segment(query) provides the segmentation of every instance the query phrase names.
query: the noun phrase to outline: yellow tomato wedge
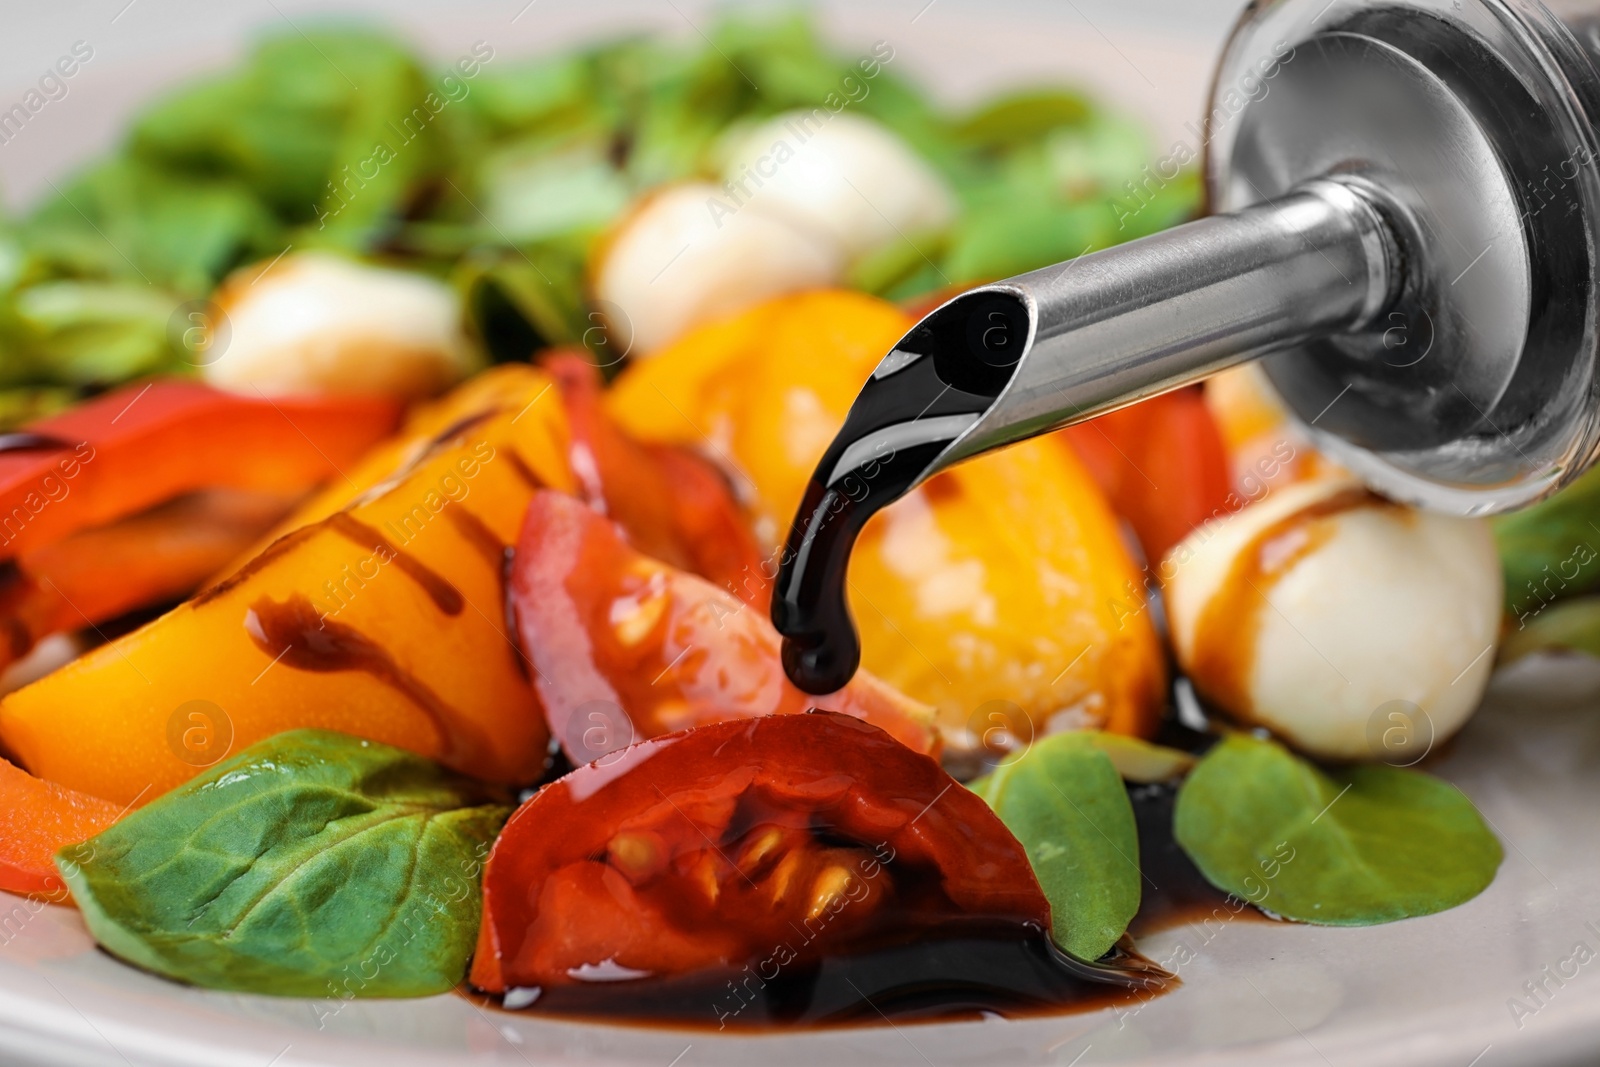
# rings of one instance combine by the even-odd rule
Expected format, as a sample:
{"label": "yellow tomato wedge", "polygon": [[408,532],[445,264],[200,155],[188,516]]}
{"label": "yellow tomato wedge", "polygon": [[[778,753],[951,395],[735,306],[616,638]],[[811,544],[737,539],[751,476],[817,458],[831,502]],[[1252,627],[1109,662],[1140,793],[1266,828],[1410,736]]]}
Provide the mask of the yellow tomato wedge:
{"label": "yellow tomato wedge", "polygon": [[[1130,734],[1149,733],[1164,701],[1165,669],[1158,639],[1145,609],[1143,585],[1106,500],[1068,449],[1038,439],[972,461],[937,476],[868,524],[852,557],[849,598],[862,635],[863,667],[915,699],[933,705],[952,744],[968,743],[999,724],[1014,738],[1022,731],[1094,726]],[[730,320],[703,327],[621,376],[611,394],[610,411],[638,436],[693,445],[732,466],[754,496],[762,539],[770,550],[780,544],[809,477],[862,384],[913,321],[896,307],[859,293],[821,291],[773,300]]]}

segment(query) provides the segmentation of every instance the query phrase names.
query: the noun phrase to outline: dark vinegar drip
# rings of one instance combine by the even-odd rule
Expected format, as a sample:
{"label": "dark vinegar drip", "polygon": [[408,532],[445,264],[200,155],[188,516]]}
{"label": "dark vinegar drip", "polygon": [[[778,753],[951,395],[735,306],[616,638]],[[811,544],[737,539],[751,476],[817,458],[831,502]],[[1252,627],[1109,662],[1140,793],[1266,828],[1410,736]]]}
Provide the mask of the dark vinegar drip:
{"label": "dark vinegar drip", "polygon": [[1007,384],[1028,338],[1029,316],[1023,301],[1005,293],[980,292],[961,297],[924,319],[898,343],[866,383],[812,477],[791,528],[772,605],[772,620],[784,639],[782,657],[786,673],[798,688],[815,695],[834,692],[850,681],[860,662],[860,645],[846,599],[847,564],[855,541],[869,518],[914,488],[943,452],[982,417]]}
{"label": "dark vinegar drip", "polygon": [[448,580],[398,547],[376,529],[359,521],[346,512],[338,512],[326,519],[328,527],[358,545],[388,557],[400,571],[420,586],[443,614],[459,615],[465,605],[462,595]]}
{"label": "dark vinegar drip", "polygon": [[368,674],[402,694],[422,711],[436,732],[446,755],[456,755],[454,739],[464,732],[472,732],[468,724],[427,685],[395,660],[388,650],[362,632],[323,615],[302,594],[292,594],[283,602],[261,599],[248,610],[244,626],[259,648],[292,669],[313,672],[361,671]]}
{"label": "dark vinegar drip", "polygon": [[716,1030],[823,1027],[980,1018],[991,1013],[1011,1017],[1097,1009],[1135,1002],[1176,982],[1137,955],[1120,952],[1097,964],[1086,964],[1058,951],[1042,931],[978,919],[953,920],[862,951],[780,966],[770,960],[748,967],[715,969],[678,977],[617,982],[594,982],[509,992],[500,1007],[533,1013],[646,1025],[669,1025]]}
{"label": "dark vinegar drip", "polygon": [[1258,910],[1210,884],[1178,844],[1173,835],[1173,813],[1178,787],[1168,784],[1130,785],[1127,791],[1134,810],[1139,839],[1139,861],[1143,879],[1140,907],[1128,931],[1135,939],[1178,926],[1210,920],[1245,919],[1267,919]]}

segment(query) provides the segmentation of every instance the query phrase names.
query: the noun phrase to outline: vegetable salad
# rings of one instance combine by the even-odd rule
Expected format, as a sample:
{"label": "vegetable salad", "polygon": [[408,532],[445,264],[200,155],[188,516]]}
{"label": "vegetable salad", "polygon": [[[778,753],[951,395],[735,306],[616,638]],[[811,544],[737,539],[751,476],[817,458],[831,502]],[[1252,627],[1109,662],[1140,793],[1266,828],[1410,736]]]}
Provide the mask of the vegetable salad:
{"label": "vegetable salad", "polygon": [[940,472],[865,528],[849,574],[864,667],[837,693],[811,698],[788,681],[768,614],[779,552],[811,472],[866,377],[920,316],[957,290],[1162,229],[1198,210],[1195,176],[1142,183],[1154,151],[1139,128],[1072,90],[1041,86],[959,112],[937,106],[903,76],[887,43],[838,52],[803,19],[726,18],[699,44],[634,37],[526,61],[480,45],[439,71],[376,31],[326,30],[265,40],[242,64],[180,89],[139,114],[122,145],[0,232],[0,613],[0,890],[77,909],[97,943],[132,966],[207,988],[343,1001],[467,990],[514,1009],[725,1026],[1079,1009],[1171,988],[1178,965],[1137,955],[1153,906],[1152,849],[1167,846],[1218,906],[1328,926],[1385,923],[1463,905],[1493,881],[1503,850],[1470,798],[1427,771],[1427,755],[1469,721],[1497,660],[1562,650],[1598,653],[1586,529],[1600,519],[1593,475],[1552,501],[1496,523],[1424,515],[1373,495],[1312,450],[1251,371],[1238,372]]}

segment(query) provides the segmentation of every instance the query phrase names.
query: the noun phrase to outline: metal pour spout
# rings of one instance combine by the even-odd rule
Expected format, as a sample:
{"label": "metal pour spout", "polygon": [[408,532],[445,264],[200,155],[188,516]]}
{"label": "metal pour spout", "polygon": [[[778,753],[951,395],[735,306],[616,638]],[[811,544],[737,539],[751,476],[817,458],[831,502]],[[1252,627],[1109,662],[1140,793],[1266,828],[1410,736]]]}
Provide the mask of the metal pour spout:
{"label": "metal pour spout", "polygon": [[[974,357],[1011,372],[988,409],[923,472],[922,478],[974,455],[1130,404],[1309,338],[1362,330],[1390,307],[1401,288],[1402,268],[1398,242],[1373,190],[1351,181],[1317,180],[1278,200],[1190,223],[1162,233],[965,293],[924,320],[936,332],[954,331],[975,341]],[[985,294],[1015,298],[1027,320],[1027,337],[1020,346],[1000,325],[1000,315]],[[974,330],[967,320],[975,313],[994,325]]]}

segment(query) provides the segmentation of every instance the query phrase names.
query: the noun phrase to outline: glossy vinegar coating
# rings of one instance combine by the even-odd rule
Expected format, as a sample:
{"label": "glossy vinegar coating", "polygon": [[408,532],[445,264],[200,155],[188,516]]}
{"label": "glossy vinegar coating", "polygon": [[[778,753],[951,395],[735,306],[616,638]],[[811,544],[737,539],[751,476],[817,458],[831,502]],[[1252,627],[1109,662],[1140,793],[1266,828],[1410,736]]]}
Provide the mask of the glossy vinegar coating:
{"label": "glossy vinegar coating", "polygon": [[934,312],[911,330],[880,363],[850,409],[843,428],[826,451],[805,491],[783,554],[772,609],[773,624],[783,637],[783,666],[796,687],[813,694],[833,693],[849,681],[861,662],[860,642],[847,604],[847,570],[850,553],[867,520],[914,488],[942,453],[979,419],[1006,385],[1027,340],[1028,313],[1020,298],[984,291],[963,296]]}

